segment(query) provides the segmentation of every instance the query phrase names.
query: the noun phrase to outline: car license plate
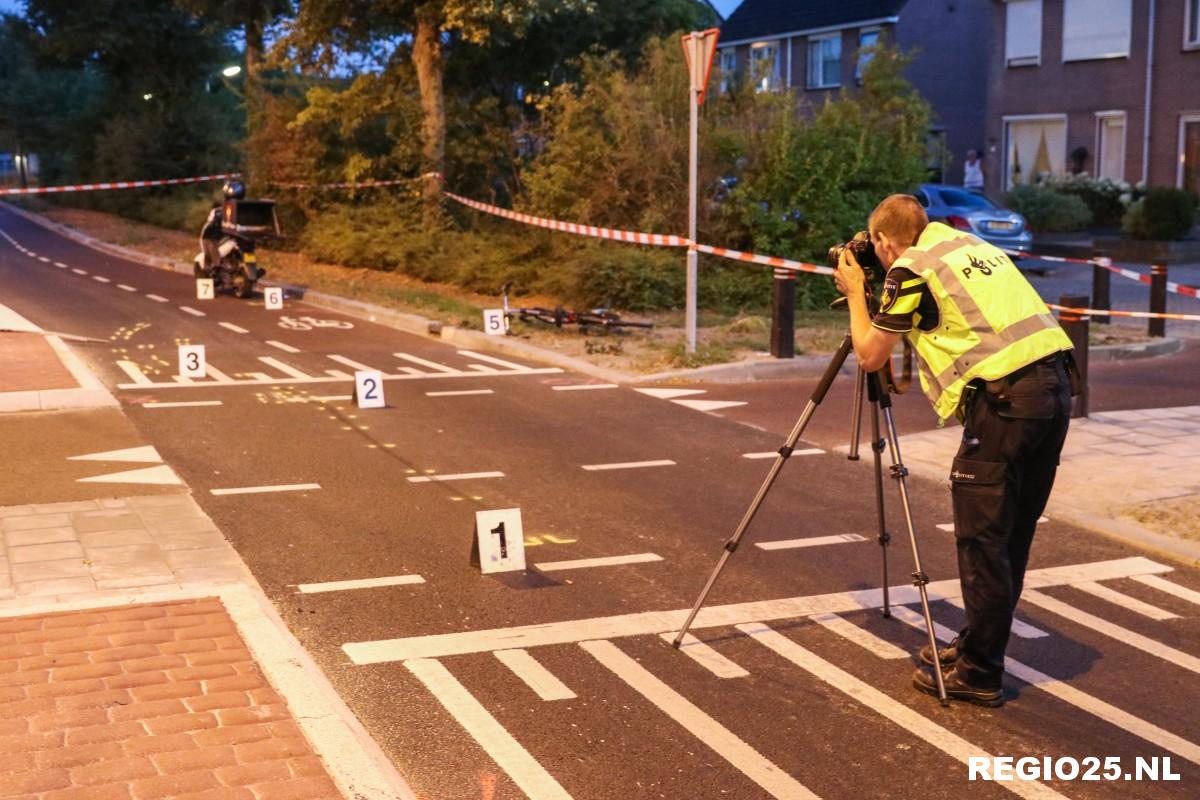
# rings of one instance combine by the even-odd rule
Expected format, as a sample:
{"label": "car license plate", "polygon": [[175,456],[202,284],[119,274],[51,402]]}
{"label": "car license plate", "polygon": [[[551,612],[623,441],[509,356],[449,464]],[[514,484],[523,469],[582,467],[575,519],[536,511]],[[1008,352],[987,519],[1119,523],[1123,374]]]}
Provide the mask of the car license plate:
{"label": "car license plate", "polygon": [[1011,230],[1015,227],[1015,223],[1006,221],[999,221],[995,222],[990,222],[988,225],[989,230],[998,231],[1004,231]]}

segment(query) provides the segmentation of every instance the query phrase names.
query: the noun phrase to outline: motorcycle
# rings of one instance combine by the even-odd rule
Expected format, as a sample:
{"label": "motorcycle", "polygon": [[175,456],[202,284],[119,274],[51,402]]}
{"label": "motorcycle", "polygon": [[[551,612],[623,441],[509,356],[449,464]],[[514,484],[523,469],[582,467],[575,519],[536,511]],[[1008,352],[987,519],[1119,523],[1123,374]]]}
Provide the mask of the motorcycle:
{"label": "motorcycle", "polygon": [[258,265],[256,250],[256,240],[280,235],[273,200],[244,200],[244,188],[239,181],[236,185],[227,184],[225,188],[225,201],[211,211],[201,231],[200,238],[201,250],[194,260],[194,274],[197,279],[213,279],[215,291],[230,291],[237,297],[242,299],[252,296],[257,282],[266,274],[266,270]]}

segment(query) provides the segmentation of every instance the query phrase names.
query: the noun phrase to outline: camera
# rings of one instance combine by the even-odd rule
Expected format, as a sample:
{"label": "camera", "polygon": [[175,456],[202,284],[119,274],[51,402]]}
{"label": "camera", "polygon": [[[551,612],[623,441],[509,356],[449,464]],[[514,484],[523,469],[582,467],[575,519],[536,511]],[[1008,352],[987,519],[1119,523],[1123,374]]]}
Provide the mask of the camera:
{"label": "camera", "polygon": [[830,267],[836,269],[840,261],[842,252],[848,249],[852,253],[865,274],[868,281],[874,280],[876,274],[882,270],[882,265],[875,252],[874,246],[867,231],[859,231],[847,242],[833,245],[829,250],[827,256],[827,262]]}

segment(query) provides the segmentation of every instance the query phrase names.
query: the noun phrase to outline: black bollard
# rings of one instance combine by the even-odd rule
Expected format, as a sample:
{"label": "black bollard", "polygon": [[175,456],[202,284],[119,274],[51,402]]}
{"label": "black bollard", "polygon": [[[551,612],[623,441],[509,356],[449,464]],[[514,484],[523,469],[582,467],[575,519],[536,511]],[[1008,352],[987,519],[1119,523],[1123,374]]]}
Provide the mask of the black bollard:
{"label": "black bollard", "polygon": [[[1166,264],[1154,264],[1151,271],[1150,308],[1150,313],[1161,314],[1166,314],[1168,270]],[[1148,325],[1148,335],[1152,337],[1165,337],[1165,328],[1166,320],[1161,318],[1150,318]]]}
{"label": "black bollard", "polygon": [[[1107,310],[1111,310],[1111,272],[1106,267],[1112,267],[1112,260],[1102,251],[1098,250],[1094,252],[1093,281],[1091,308]],[[1097,315],[1092,318],[1097,324],[1109,324],[1111,318],[1107,315]]]}
{"label": "black bollard", "polygon": [[774,273],[773,290],[773,310],[770,343],[770,354],[776,358],[785,359],[795,358],[795,273],[789,270],[776,269]]}
{"label": "black bollard", "polygon": [[[1068,311],[1061,311],[1059,319],[1061,326],[1071,340],[1074,347],[1072,354],[1080,374],[1081,382],[1080,393],[1073,399],[1072,418],[1088,417],[1088,358],[1089,336],[1089,315]],[[1088,297],[1080,295],[1062,295],[1058,304],[1066,308],[1087,308]]]}

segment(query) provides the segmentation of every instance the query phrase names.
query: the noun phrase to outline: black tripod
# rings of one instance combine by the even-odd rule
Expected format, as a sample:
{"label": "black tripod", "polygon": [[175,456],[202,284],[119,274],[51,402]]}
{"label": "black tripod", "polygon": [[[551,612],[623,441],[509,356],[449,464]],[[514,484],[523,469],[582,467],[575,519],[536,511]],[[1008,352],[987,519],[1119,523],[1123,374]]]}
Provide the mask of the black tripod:
{"label": "black tripod", "polygon": [[[919,593],[930,645],[936,657],[938,650],[926,589],[929,579],[922,569],[906,485],[907,469],[901,461],[890,396],[883,386],[879,372],[865,373],[860,366],[856,378],[854,408],[851,423],[850,460],[857,460],[864,388],[872,408],[872,426],[878,526],[883,568],[883,616],[890,617],[887,550],[891,537],[885,527],[882,456],[886,446],[891,456],[890,476],[897,480],[912,551],[914,567],[912,580]],[[673,647],[679,647],[730,556],[735,552],[742,538],[804,430],[838,374],[852,348],[851,336],[847,335],[837,350],[768,473],[733,535],[725,544],[723,553],[673,642]],[[934,669],[939,698],[943,705],[948,705],[941,669]],[[881,437],[880,413],[884,420],[886,438]]]}

